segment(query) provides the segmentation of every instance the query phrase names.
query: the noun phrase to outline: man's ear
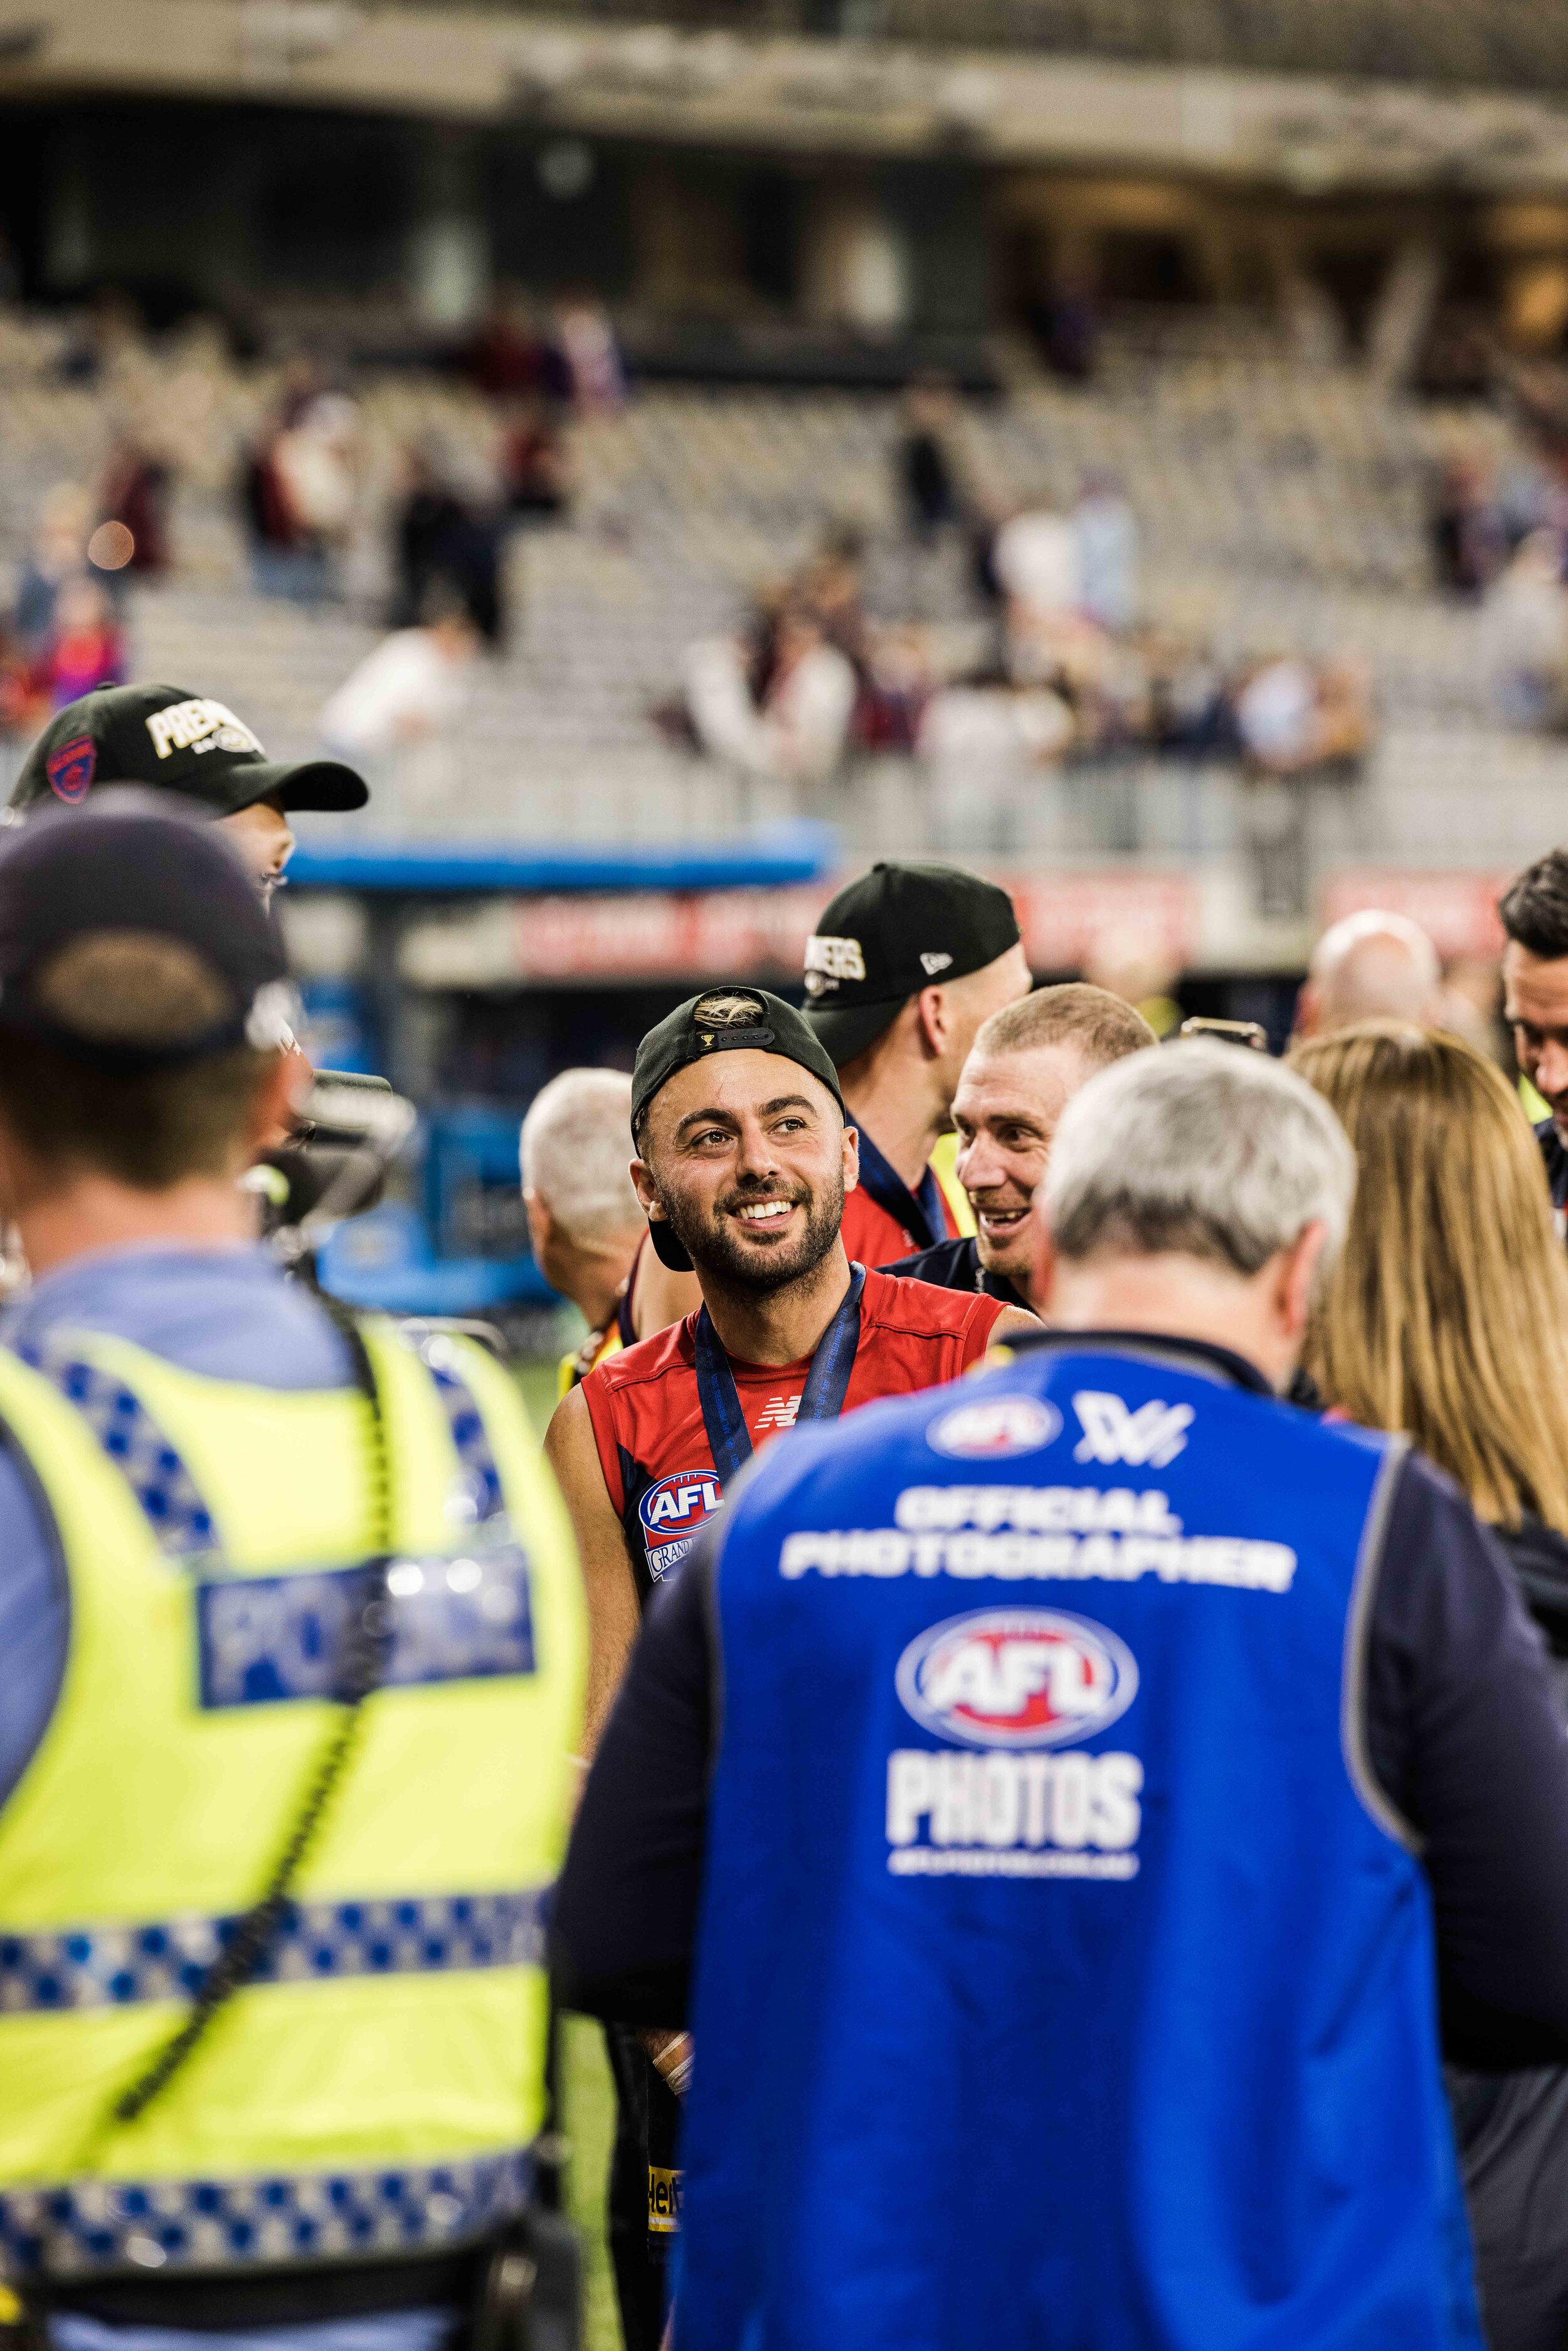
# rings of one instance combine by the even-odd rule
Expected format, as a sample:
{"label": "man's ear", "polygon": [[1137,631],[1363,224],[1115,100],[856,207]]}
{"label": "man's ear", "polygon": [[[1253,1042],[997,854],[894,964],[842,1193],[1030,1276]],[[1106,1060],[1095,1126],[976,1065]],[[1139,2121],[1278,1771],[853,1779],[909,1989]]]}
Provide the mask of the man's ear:
{"label": "man's ear", "polygon": [[640,1203],[651,1222],[664,1220],[665,1214],[651,1171],[645,1163],[638,1156],[630,1165],[630,1174]]}
{"label": "man's ear", "polygon": [[1277,1276],[1273,1287],[1273,1304],[1284,1332],[1293,1341],[1304,1335],[1313,1302],[1328,1233],[1322,1220],[1314,1220],[1305,1227],[1293,1246],[1279,1253]]}
{"label": "man's ear", "polygon": [[1320,1004],[1316,986],[1310,978],[1302,983],[1298,994],[1292,1025],[1292,1039],[1305,1042],[1316,1034],[1320,1015]]}
{"label": "man's ear", "polygon": [[21,1141],[14,1134],[5,1118],[0,1115],[0,1220],[9,1222],[27,1198],[36,1194],[44,1179],[43,1172]]}
{"label": "man's ear", "polygon": [[301,1112],[315,1078],[311,1065],[298,1048],[282,1048],[277,1053],[272,1069],[264,1077],[255,1095],[246,1152],[246,1164],[260,1151],[277,1148],[294,1136]]}
{"label": "man's ear", "polygon": [[939,986],[932,986],[919,991],[914,1000],[916,1033],[928,1059],[940,1059],[953,1029],[946,991]]}
{"label": "man's ear", "polygon": [[858,1188],[860,1175],[858,1129],[847,1123],[843,1130],[842,1169],[846,1193]]}

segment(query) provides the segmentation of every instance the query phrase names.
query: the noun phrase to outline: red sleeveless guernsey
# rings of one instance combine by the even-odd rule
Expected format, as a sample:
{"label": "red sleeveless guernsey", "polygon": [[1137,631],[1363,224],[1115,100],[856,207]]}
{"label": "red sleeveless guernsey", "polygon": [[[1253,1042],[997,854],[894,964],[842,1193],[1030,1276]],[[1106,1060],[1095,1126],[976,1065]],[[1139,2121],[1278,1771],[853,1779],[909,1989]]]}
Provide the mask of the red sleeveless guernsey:
{"label": "red sleeveless guernsey", "polygon": [[[721,1487],[705,1423],[695,1369],[695,1314],[597,1364],[581,1383],[610,1499],[621,1518],[641,1600],[685,1557],[702,1526],[721,1504]],[[1004,1303],[988,1296],[944,1290],[925,1282],[868,1270],[861,1302],[860,1340],[842,1408],[846,1412],[878,1398],[914,1392],[952,1380],[982,1356]],[[754,1449],[792,1426],[810,1367],[810,1358],[783,1367],[751,1365],[732,1357],[729,1364]]]}
{"label": "red sleeveless guernsey", "polygon": [[[918,1228],[891,1211],[863,1186],[846,1195],[841,1229],[846,1254],[871,1269],[887,1266],[927,1245],[912,1237]],[[932,1236],[936,1242],[960,1237],[957,1221],[945,1196],[942,1201],[943,1228]]]}

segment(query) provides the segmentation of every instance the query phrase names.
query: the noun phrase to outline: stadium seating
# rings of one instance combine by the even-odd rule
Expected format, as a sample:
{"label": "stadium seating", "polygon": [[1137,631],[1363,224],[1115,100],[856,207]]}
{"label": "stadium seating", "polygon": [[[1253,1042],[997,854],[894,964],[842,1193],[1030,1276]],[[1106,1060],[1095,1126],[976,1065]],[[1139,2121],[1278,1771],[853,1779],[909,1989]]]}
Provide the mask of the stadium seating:
{"label": "stadium seating", "polygon": [[[1479,615],[1433,591],[1424,538],[1424,483],[1449,419],[1379,395],[1353,366],[1307,366],[1264,321],[1238,313],[1131,312],[1107,328],[1100,379],[1089,390],[1056,386],[1019,367],[1008,399],[972,406],[966,420],[972,469],[991,497],[1071,496],[1086,469],[1116,472],[1141,521],[1150,614],[1210,642],[1223,660],[1279,648],[1364,653],[1377,677],[1383,733],[1364,792],[1333,799],[1321,853],[1437,863],[1505,864],[1558,831],[1568,749],[1504,730],[1490,705]],[[576,427],[580,492],[570,525],[516,534],[510,553],[513,633],[501,659],[483,664],[441,788],[382,806],[407,831],[546,840],[666,840],[790,812],[785,788],[750,785],[662,744],[647,712],[675,687],[687,643],[737,621],[751,593],[803,557],[825,519],[854,519],[869,532],[871,608],[885,617],[914,612],[964,643],[977,626],[962,548],[918,558],[898,533],[889,482],[896,406],[883,394],[643,387],[623,415]],[[387,586],[384,516],[397,449],[423,434],[478,478],[488,462],[492,421],[475,397],[439,378],[381,372],[363,381],[365,523],[342,562],[343,601],[310,611],[258,599],[248,588],[233,491],[239,451],[270,389],[199,350],[127,359],[92,389],[58,381],[59,329],[8,322],[0,340],[0,554],[19,561],[39,496],[54,479],[89,477],[124,417],[152,418],[180,454],[175,574],[132,603],[135,666],[230,699],[278,753],[308,749],[325,697],[375,639]],[[1233,775],[1146,760],[1017,782],[1012,847],[1045,856],[1222,852],[1236,842],[1242,790]],[[852,848],[915,850],[930,837],[925,786],[898,763],[875,762],[804,808],[841,822]]]}

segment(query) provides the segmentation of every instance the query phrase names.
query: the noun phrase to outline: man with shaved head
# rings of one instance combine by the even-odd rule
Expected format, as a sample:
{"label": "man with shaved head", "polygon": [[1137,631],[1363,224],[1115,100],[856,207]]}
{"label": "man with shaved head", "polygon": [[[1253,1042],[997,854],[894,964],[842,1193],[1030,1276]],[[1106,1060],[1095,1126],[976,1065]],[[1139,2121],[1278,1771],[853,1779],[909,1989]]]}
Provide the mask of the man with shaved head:
{"label": "man with shaved head", "polygon": [[1372,1019],[1403,1019],[1422,1027],[1436,1025],[1440,1018],[1441,972],[1437,950],[1427,934],[1410,918],[1392,911],[1366,909],[1346,916],[1325,932],[1315,946],[1296,1009],[1295,1034],[1302,1040],[1330,1034]]}

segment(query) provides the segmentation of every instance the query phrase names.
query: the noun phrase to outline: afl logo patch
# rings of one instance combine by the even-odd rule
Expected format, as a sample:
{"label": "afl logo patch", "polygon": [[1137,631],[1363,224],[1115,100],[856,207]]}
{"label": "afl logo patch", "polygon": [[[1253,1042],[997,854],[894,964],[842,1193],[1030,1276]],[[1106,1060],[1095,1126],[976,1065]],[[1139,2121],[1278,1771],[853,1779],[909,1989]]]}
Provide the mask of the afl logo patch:
{"label": "afl logo patch", "polygon": [[96,766],[96,747],[91,736],[83,735],[70,738],[49,754],[45,765],[51,789],[57,799],[68,805],[75,806],[85,799],[93,780]]}
{"label": "afl logo patch", "polygon": [[927,1440],[934,1450],[950,1458],[977,1460],[999,1459],[1045,1448],[1061,1432],[1061,1415],[1050,1403],[1027,1396],[1016,1395],[987,1398],[948,1409],[927,1427]]}
{"label": "afl logo patch", "polygon": [[1124,1643],[1108,1629],[1072,1614],[1032,1609],[1003,1609],[959,1616],[930,1628],[904,1649],[896,1670],[896,1691],[906,1711],[925,1729],[957,1745],[1025,1750],[1071,1744],[1096,1735],[1127,1710],[1139,1687],[1136,1663]]}
{"label": "afl logo patch", "polygon": [[686,1556],[702,1527],[719,1509],[723,1495],[717,1475],[710,1470],[670,1474],[645,1490],[637,1506],[651,1573],[657,1581]]}

